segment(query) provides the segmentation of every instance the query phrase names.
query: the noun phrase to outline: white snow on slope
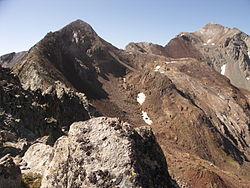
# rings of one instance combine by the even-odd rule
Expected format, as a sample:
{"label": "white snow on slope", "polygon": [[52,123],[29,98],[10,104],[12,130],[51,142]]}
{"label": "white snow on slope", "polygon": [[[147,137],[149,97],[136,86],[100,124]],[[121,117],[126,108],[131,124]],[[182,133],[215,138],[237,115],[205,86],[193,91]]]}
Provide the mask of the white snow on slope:
{"label": "white snow on slope", "polygon": [[159,72],[162,74],[165,73],[165,72],[161,70],[162,71],[160,71],[161,67],[161,65],[160,67],[159,65],[155,67],[154,70],[155,72]]}
{"label": "white snow on slope", "polygon": [[167,64],[171,64],[178,63],[177,61],[172,61],[168,62],[164,62]]}
{"label": "white snow on slope", "polygon": [[143,111],[142,111],[142,115],[143,119],[145,122],[146,123],[149,125],[150,125],[154,122],[148,117],[147,112]]}
{"label": "white snow on slope", "polygon": [[155,72],[160,71],[158,70],[162,67],[158,65],[158,67],[157,65],[154,69]]}
{"label": "white snow on slope", "polygon": [[141,106],[144,102],[146,97],[144,93],[139,93],[137,97],[137,101]]}
{"label": "white snow on slope", "polygon": [[248,80],[250,80],[250,77],[249,76],[245,78]]}
{"label": "white snow on slope", "polygon": [[77,32],[73,31],[73,37],[76,43],[78,43],[79,40]]}
{"label": "white snow on slope", "polygon": [[221,74],[224,75],[225,74],[226,64],[224,64],[221,68]]}
{"label": "white snow on slope", "polygon": [[250,52],[248,52],[248,55],[250,59]]}
{"label": "white snow on slope", "polygon": [[208,39],[207,43],[210,43],[211,41],[211,39]]}

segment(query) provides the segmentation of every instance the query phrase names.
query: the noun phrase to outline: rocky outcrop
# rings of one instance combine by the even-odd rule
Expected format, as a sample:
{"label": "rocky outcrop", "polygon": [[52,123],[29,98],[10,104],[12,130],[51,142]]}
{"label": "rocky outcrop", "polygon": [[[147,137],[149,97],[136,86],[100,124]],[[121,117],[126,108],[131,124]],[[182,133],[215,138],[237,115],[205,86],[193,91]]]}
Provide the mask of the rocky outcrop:
{"label": "rocky outcrop", "polygon": [[9,156],[6,156],[0,159],[0,188],[20,188],[21,186],[21,171],[20,169],[13,161]]}
{"label": "rocky outcrop", "polygon": [[32,145],[31,145],[25,153],[20,162],[19,163],[20,169],[21,167],[22,174],[39,174],[42,176],[44,172],[46,167],[48,166],[54,151],[52,146],[42,143],[36,143]]}
{"label": "rocky outcrop", "polygon": [[102,117],[83,122],[72,123],[68,136],[64,136],[58,139],[54,147],[53,155],[50,160],[50,163],[44,173],[41,188],[54,187],[127,187],[174,187],[167,170],[167,165],[163,154],[155,139],[151,129],[147,127],[140,128],[136,130],[132,129],[128,124],[121,122],[115,118],[109,118]]}
{"label": "rocky outcrop", "polygon": [[1,56],[0,57],[0,66],[4,67],[5,68],[11,68],[18,62],[22,60],[27,53],[28,52],[25,51],[16,53],[15,52]]}
{"label": "rocky outcrop", "polygon": [[45,143],[51,144],[60,136],[67,132],[70,124],[76,121],[85,120],[90,118],[92,111],[94,114],[94,109],[89,105],[84,94],[72,91],[60,83],[55,83],[55,86],[52,86],[42,93],[38,89],[35,93],[24,89],[23,90],[17,77],[7,69],[0,68],[0,143],[1,157],[8,153],[9,153],[13,156],[19,155],[21,151],[25,151],[28,145],[40,137],[45,136],[49,136]]}

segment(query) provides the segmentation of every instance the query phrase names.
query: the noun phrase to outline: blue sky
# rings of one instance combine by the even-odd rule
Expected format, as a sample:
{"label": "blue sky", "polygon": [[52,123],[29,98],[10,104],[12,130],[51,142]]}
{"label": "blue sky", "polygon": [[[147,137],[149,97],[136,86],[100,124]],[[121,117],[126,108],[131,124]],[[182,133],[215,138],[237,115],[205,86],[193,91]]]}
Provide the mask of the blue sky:
{"label": "blue sky", "polygon": [[122,48],[130,42],[146,41],[164,45],[172,38],[179,33],[183,31],[190,32],[197,30],[208,22],[215,22],[230,27],[236,27],[250,35],[250,0],[208,0],[210,1],[194,0],[121,0],[0,0],[0,55],[14,51],[18,51],[27,50],[44,37],[45,34],[50,31],[56,31],[74,20],[80,19],[89,23],[101,37],[116,46]]}

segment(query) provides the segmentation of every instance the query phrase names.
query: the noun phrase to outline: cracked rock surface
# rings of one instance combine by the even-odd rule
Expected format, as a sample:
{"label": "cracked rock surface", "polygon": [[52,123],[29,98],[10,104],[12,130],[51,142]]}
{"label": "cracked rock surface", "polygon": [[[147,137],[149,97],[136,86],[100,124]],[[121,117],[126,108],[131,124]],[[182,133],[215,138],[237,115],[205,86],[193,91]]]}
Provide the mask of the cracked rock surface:
{"label": "cracked rock surface", "polygon": [[44,173],[41,188],[58,187],[119,187],[173,187],[170,176],[167,171],[167,165],[163,154],[160,148],[156,142],[153,134],[151,128],[147,127],[132,129],[128,124],[121,122],[116,118],[99,117],[83,122],[76,122],[71,125],[68,136],[64,136],[58,139],[54,147],[54,153],[48,166]]}

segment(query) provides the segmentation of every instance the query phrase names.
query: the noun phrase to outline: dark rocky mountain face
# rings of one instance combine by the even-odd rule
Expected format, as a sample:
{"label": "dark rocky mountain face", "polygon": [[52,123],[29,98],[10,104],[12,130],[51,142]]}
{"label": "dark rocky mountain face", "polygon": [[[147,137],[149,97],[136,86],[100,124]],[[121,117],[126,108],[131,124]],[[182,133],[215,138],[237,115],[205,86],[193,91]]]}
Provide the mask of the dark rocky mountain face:
{"label": "dark rocky mountain face", "polygon": [[61,83],[56,83],[55,87],[50,87],[42,93],[38,90],[34,92],[33,91],[25,90],[21,87],[18,77],[5,68],[0,68],[0,119],[1,117],[0,126],[0,141],[1,149],[0,156],[2,157],[8,153],[14,156],[21,154],[37,139],[45,136],[44,139],[45,143],[49,144],[53,144],[57,138],[64,134],[63,131],[68,130],[70,124],[76,121],[85,120],[90,118],[90,110],[91,108],[86,99],[85,95],[81,93],[75,92],[66,87]]}
{"label": "dark rocky mountain face", "polygon": [[[2,103],[3,122],[7,122],[6,117],[12,117],[13,123],[3,124],[2,129],[15,134],[15,144],[21,143],[20,139],[32,138],[27,147],[17,151],[15,161],[25,175],[35,176],[43,187],[59,186],[66,187],[78,186],[101,187],[136,185],[143,187],[177,187],[172,178],[176,180],[180,187],[248,187],[250,183],[250,147],[250,110],[249,106],[250,91],[235,87],[234,75],[229,73],[239,67],[240,78],[246,79],[248,58],[243,58],[248,53],[249,37],[238,30],[226,28],[216,24],[209,24],[194,33],[182,33],[172,40],[165,47],[148,43],[130,43],[125,50],[119,50],[99,37],[87,23],[77,20],[56,32],[48,34],[27,53],[12,69],[18,78],[3,69],[3,79],[7,85],[2,86],[5,99],[12,88],[7,83],[11,83],[20,96],[28,95],[28,99],[22,96],[18,103],[9,103],[14,100],[14,94]],[[119,173],[127,169],[132,172],[121,177]],[[3,148],[10,145],[5,139],[2,143]],[[25,106],[20,110],[9,110],[19,106]],[[101,115],[112,118],[92,118]],[[15,118],[20,118],[21,124],[16,123]],[[36,123],[29,124],[29,117]],[[7,125],[13,125],[13,129],[6,128]],[[162,155],[166,157],[168,169],[165,160]],[[24,131],[20,134],[19,128]],[[22,90],[18,77],[22,85]]]}
{"label": "dark rocky mountain face", "polygon": [[120,64],[110,53],[116,54],[117,49],[97,36],[93,29],[86,23],[79,20],[70,24],[59,31],[53,33],[51,32],[46,35],[41,41],[32,48],[26,58],[13,69],[19,76],[24,88],[29,88],[33,90],[40,89],[44,90],[58,80],[66,84],[66,86],[85,93],[90,98],[106,98],[107,94],[102,89],[102,83],[97,79],[100,77],[107,80],[109,74],[110,74],[116,77],[124,75],[125,71],[125,67]]}

